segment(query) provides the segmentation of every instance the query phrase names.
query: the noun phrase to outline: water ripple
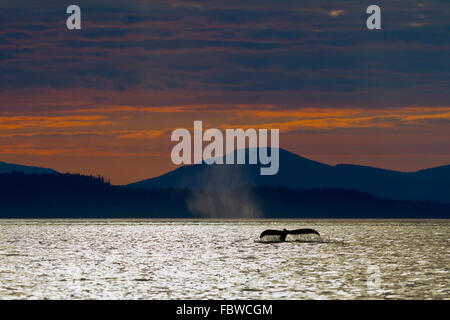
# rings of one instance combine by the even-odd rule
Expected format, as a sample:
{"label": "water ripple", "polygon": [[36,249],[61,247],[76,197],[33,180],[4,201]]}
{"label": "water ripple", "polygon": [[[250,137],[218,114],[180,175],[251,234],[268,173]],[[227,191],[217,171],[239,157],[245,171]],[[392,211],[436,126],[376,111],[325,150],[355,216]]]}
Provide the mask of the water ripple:
{"label": "water ripple", "polygon": [[[0,220],[0,299],[397,299],[450,299],[449,264],[450,221],[348,220],[168,220]],[[271,243],[260,243],[258,237],[263,229],[294,229],[303,227],[313,228],[321,233],[323,241]],[[376,290],[369,286],[375,274]]]}

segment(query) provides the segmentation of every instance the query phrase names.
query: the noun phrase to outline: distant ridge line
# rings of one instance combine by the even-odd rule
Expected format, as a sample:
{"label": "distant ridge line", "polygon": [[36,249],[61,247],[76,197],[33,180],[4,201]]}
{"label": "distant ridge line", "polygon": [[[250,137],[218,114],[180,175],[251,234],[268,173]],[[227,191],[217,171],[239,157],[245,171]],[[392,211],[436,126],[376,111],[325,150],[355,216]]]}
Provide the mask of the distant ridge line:
{"label": "distant ridge line", "polygon": [[59,173],[59,172],[53,169],[35,166],[30,166],[15,164],[0,161],[0,173],[11,173],[15,172],[32,173],[42,174],[47,173]]}
{"label": "distant ridge line", "polygon": [[329,165],[303,157],[280,148],[279,151],[280,161],[278,174],[273,176],[262,176],[258,174],[260,165],[243,164],[239,165],[211,165],[201,164],[181,166],[174,170],[156,177],[139,181],[126,185],[127,187],[145,189],[161,187],[186,188],[205,190],[218,190],[249,185],[254,186],[267,186],[308,189],[321,188],[337,188],[366,192],[375,196],[388,199],[418,201],[437,201],[450,203],[450,165],[447,165],[410,172],[392,170],[360,165],[346,164]]}

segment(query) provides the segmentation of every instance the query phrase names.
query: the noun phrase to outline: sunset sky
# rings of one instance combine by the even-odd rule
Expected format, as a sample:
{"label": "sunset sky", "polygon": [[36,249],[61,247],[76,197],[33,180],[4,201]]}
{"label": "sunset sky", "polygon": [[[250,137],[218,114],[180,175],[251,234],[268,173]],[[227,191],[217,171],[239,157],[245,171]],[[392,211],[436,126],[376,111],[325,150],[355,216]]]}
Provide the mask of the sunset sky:
{"label": "sunset sky", "polygon": [[[175,128],[192,128],[194,120],[202,120],[204,128],[280,128],[280,147],[308,158],[330,164],[353,163],[406,171],[450,164],[450,8],[448,0],[407,1],[403,0],[377,1],[382,11],[382,31],[366,30],[366,9],[373,1],[215,0],[114,1],[98,0],[66,2],[63,1],[0,1],[0,161],[47,167],[63,172],[102,174],[118,185],[159,175],[175,168],[170,159],[170,152],[174,144],[169,137]],[[78,4],[82,11],[82,31],[69,31],[66,27],[66,9],[69,4]]]}

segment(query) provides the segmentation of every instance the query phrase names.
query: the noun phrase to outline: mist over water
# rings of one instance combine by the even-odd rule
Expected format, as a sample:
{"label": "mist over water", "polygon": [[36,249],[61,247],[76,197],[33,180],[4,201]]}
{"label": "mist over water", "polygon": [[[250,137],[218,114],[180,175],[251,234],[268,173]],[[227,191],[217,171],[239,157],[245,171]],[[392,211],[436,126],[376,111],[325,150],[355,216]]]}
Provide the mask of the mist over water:
{"label": "mist over water", "polygon": [[217,192],[197,191],[193,191],[187,202],[189,210],[200,217],[207,218],[257,218],[261,217],[260,212],[257,207],[253,194],[249,188],[241,189],[239,194],[231,192]]}
{"label": "mist over water", "polygon": [[236,182],[241,180],[243,175],[246,175],[245,170],[239,167],[234,167],[233,170],[228,170],[224,167],[216,166],[208,167],[208,171],[200,174],[197,183],[194,187],[201,186],[201,188],[191,190],[191,194],[187,201],[188,208],[193,214],[203,218],[262,218],[261,212],[258,208],[258,203],[251,187],[239,187],[239,194],[232,190],[223,189],[234,186]]}
{"label": "mist over water", "polygon": [[[389,220],[200,220],[0,220],[0,299],[274,299],[450,299],[450,294],[450,220],[429,220],[411,221]],[[260,243],[259,236],[264,229],[283,229],[312,228],[320,232],[323,241],[309,242],[290,241],[279,243]],[[374,270],[378,272],[380,290],[372,290],[368,285],[368,280],[373,280]]]}

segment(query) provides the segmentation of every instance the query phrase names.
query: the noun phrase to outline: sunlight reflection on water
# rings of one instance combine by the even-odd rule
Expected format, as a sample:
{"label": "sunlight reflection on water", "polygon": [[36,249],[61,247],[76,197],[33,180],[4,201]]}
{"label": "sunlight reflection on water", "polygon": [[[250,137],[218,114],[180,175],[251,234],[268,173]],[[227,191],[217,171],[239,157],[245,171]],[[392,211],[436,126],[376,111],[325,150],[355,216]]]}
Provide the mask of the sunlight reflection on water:
{"label": "sunlight reflection on water", "polygon": [[[0,299],[265,299],[450,299],[449,252],[450,220],[425,220],[415,221],[383,220],[155,220],[0,220]],[[323,242],[307,242],[259,243],[259,234],[265,229],[294,229],[306,227],[320,231]],[[372,291],[367,282],[373,275],[371,270],[379,270],[379,289]]]}

